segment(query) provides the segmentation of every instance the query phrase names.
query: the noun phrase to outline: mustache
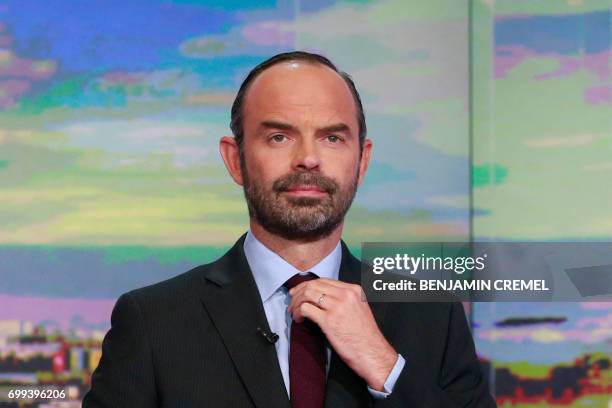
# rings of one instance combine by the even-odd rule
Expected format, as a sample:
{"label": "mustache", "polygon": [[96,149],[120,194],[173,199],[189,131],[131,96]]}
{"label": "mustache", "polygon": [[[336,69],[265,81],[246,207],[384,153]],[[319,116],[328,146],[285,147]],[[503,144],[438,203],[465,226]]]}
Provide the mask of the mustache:
{"label": "mustache", "polygon": [[335,193],[338,189],[338,184],[332,179],[316,173],[308,172],[299,172],[295,173],[291,173],[278,179],[274,182],[272,187],[275,192],[280,192],[287,191],[297,186],[309,186],[318,188],[331,195]]}

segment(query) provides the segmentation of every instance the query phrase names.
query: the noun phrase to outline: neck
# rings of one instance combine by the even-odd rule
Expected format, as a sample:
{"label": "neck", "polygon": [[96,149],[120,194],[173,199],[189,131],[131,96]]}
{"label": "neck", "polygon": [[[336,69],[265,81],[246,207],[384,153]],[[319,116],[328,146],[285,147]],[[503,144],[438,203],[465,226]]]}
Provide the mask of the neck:
{"label": "neck", "polygon": [[342,222],[332,233],[325,237],[312,242],[289,240],[271,233],[266,230],[255,220],[251,218],[250,223],[251,232],[261,243],[274,252],[290,264],[301,271],[307,271],[331,253],[340,240],[343,228]]}

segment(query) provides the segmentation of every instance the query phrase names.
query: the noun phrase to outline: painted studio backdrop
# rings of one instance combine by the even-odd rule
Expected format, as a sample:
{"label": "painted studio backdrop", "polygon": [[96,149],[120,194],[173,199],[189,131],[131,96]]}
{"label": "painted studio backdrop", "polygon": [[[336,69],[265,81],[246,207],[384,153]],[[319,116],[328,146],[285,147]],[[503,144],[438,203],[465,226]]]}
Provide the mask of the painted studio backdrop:
{"label": "painted studio backdrop", "polygon": [[[100,356],[100,345],[116,298],[123,292],[168,278],[219,256],[247,229],[247,215],[241,189],[230,181],[218,153],[218,138],[229,133],[229,110],[237,88],[250,68],[275,53],[297,49],[321,52],[354,77],[363,99],[375,157],[350,213],[344,240],[358,253],[361,241],[534,240],[612,240],[611,26],[609,1],[582,0],[289,1],[131,0],[127,1],[1,0],[0,5],[0,394],[18,384],[57,384],[67,391],[77,407]],[[479,355],[500,406],[607,407],[612,393],[612,305],[604,303],[478,304],[470,310]],[[540,325],[503,324],[514,317],[539,317]]]}

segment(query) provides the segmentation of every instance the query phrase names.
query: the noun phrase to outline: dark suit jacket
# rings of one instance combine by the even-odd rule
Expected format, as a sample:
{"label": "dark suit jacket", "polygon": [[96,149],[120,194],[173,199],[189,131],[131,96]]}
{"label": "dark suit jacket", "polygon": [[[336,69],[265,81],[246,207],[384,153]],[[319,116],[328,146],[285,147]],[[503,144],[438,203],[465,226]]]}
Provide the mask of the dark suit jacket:
{"label": "dark suit jacket", "polygon": [[[198,267],[166,281],[126,293],[118,299],[111,317],[112,326],[103,341],[101,361],[92,376],[92,386],[82,403],[85,408],[191,407],[290,408],[274,346],[256,331],[258,326],[269,330],[261,299],[243,251],[244,235],[224,256],[215,262]],[[473,342],[461,303],[375,303],[370,306],[385,337],[407,361],[391,395],[387,399],[374,401],[368,392],[366,383],[349,369],[337,355],[332,352],[326,390],[326,407],[334,408],[349,407],[495,407],[476,357]],[[361,265],[342,242],[342,258],[339,280],[359,284]]]}

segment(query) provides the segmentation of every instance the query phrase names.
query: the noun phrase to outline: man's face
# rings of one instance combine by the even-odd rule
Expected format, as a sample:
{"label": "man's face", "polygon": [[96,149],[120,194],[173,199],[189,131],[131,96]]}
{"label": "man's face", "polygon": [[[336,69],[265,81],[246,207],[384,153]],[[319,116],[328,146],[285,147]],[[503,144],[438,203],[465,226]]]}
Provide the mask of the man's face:
{"label": "man's face", "polygon": [[244,139],[241,166],[242,180],[250,214],[265,230],[288,239],[315,240],[326,236],[341,224],[366,169],[370,148],[368,141],[366,154],[360,155],[356,105],[348,86],[338,74],[325,66],[299,62],[288,62],[275,65],[260,74],[251,85],[246,97],[243,114]]}

